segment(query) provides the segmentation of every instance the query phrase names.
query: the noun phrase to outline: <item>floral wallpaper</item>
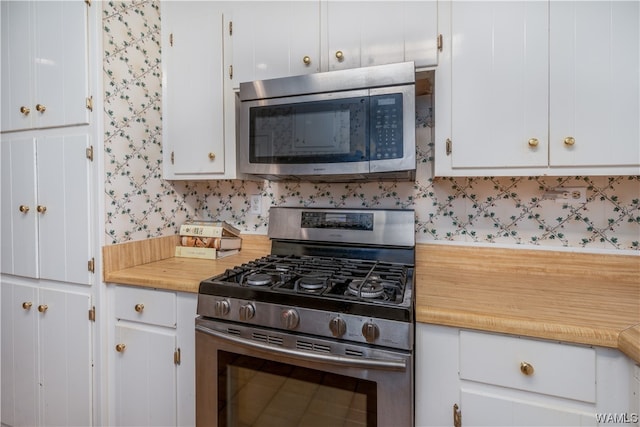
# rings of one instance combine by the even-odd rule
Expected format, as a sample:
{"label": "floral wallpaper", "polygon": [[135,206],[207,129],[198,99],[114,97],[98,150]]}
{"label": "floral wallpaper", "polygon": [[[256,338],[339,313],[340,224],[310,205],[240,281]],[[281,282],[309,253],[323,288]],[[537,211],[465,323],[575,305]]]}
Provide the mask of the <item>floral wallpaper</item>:
{"label": "floral wallpaper", "polygon": [[[148,0],[103,2],[105,121],[105,243],[110,244],[174,234],[181,223],[190,218],[216,218],[229,221],[247,233],[267,234],[269,206],[410,208],[416,211],[416,238],[418,242],[444,241],[546,247],[565,247],[581,249],[640,251],[640,176],[622,177],[589,177],[433,178],[432,171],[433,147],[429,98],[418,99],[416,125],[418,168],[415,182],[381,182],[337,184],[229,180],[221,181],[166,181],[162,179],[162,147],[160,2]],[[567,205],[543,198],[543,192],[559,186],[586,187],[586,202]],[[249,197],[256,194],[262,195],[262,213],[249,213]]]}

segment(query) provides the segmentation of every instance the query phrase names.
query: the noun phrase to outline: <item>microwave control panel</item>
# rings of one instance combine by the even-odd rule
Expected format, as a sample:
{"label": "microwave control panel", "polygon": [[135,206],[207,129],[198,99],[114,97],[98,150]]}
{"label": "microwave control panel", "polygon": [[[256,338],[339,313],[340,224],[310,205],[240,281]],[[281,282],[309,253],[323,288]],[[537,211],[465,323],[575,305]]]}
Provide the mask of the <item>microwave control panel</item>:
{"label": "microwave control panel", "polygon": [[403,158],[403,113],[402,94],[399,93],[395,94],[377,95],[370,98],[370,114],[371,160],[381,160],[399,158]]}

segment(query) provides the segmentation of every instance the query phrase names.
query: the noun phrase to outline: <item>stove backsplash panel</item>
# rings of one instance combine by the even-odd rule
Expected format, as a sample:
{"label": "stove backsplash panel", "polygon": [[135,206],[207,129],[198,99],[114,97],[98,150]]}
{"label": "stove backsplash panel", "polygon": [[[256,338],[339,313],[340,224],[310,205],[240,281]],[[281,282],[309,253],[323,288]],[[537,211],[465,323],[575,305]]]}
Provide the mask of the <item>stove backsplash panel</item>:
{"label": "stove backsplash panel", "polygon": [[[246,232],[266,234],[269,206],[408,208],[416,209],[416,242],[444,241],[604,250],[640,251],[640,177],[586,177],[442,178],[434,179],[432,175],[433,147],[432,143],[433,109],[427,96],[417,100],[416,129],[418,165],[415,182],[384,182],[332,184],[250,181],[171,182],[162,179],[160,24],[159,1],[103,2],[105,121],[105,243],[112,244],[177,233],[178,226],[187,219],[212,217],[227,220]],[[564,206],[551,200],[540,200],[544,188],[561,186],[587,187],[587,203],[573,207]],[[262,214],[249,213],[251,195],[262,195]]]}

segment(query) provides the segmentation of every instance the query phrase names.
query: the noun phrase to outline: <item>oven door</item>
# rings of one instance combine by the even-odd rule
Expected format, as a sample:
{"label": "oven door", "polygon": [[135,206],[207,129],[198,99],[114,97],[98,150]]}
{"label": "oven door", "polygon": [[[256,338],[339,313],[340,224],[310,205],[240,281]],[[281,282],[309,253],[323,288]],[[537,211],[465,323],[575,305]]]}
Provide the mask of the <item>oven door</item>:
{"label": "oven door", "polygon": [[410,353],[342,343],[335,341],[291,334],[283,332],[199,318],[196,321],[196,420],[198,426],[276,426],[345,425],[409,427],[413,425],[413,358]]}

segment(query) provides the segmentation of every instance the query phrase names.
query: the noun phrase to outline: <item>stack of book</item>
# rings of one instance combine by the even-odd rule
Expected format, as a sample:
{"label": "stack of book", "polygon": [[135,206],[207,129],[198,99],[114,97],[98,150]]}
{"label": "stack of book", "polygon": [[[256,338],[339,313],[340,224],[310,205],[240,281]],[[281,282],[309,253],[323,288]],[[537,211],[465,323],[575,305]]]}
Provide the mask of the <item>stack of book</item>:
{"label": "stack of book", "polygon": [[180,230],[180,245],[175,247],[175,257],[203,258],[204,259],[216,259],[239,253],[242,240],[240,236],[240,230],[223,221],[190,221],[181,225]]}

